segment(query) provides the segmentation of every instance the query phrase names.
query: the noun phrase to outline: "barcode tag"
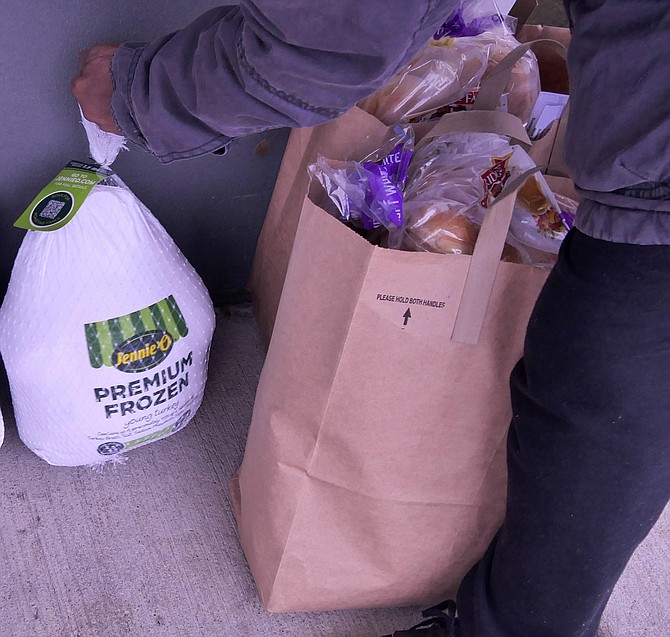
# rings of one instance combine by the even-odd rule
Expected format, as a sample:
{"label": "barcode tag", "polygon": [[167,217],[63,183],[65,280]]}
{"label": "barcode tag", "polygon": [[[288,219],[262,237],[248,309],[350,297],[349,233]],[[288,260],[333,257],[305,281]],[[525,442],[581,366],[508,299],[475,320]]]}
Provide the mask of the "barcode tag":
{"label": "barcode tag", "polygon": [[113,172],[96,164],[89,164],[76,161],[71,161],[50,183],[45,186],[15,223],[14,227],[38,231],[53,231],[61,228],[71,221],[93,188],[103,180],[111,176]]}

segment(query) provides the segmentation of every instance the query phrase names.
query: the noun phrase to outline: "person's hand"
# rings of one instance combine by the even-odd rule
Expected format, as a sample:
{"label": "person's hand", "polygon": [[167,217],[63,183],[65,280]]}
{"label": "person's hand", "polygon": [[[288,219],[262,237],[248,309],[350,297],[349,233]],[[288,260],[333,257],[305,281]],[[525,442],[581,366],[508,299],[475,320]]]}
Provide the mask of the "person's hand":
{"label": "person's hand", "polygon": [[113,118],[111,108],[111,101],[113,89],[111,73],[111,60],[119,45],[113,44],[99,44],[81,53],[79,57],[80,70],[77,76],[72,80],[71,87],[73,93],[80,105],[86,119],[97,124],[101,129],[110,132],[121,134]]}

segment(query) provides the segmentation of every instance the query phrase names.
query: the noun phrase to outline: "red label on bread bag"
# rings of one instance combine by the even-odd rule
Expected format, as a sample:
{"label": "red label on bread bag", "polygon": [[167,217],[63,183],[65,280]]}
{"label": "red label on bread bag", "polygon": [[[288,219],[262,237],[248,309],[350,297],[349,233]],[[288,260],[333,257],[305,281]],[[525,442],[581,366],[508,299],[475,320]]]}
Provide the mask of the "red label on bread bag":
{"label": "red label on bread bag", "polygon": [[493,157],[491,160],[493,166],[481,174],[485,192],[484,198],[480,201],[480,205],[486,209],[502,191],[511,174],[509,169],[509,165],[513,152],[501,157]]}

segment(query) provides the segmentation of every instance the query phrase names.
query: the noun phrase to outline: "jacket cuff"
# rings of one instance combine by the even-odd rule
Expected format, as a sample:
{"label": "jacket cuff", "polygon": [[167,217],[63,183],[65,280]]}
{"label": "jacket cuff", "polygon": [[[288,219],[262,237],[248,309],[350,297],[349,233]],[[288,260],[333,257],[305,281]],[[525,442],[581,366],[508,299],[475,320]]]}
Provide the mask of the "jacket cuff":
{"label": "jacket cuff", "polygon": [[670,212],[658,210],[623,208],[585,198],[581,203],[576,215],[575,226],[581,232],[593,238],[618,243],[645,245],[670,245]]}
{"label": "jacket cuff", "polygon": [[151,152],[147,141],[140,130],[133,112],[131,95],[132,85],[137,65],[143,50],[147,46],[146,43],[124,43],[119,46],[112,59],[111,70],[113,89],[111,104],[112,115],[119,129],[127,139],[140,146],[145,150]]}
{"label": "jacket cuff", "polygon": [[160,155],[153,150],[148,139],[143,135],[134,110],[132,96],[132,88],[137,68],[143,53],[149,44],[128,42],[120,45],[113,57],[110,70],[112,78],[113,90],[111,105],[112,114],[117,126],[126,138],[146,151],[156,156],[160,162],[166,164],[179,159],[187,159],[204,154],[211,153],[222,155],[226,153],[234,139],[223,135],[203,146],[194,150],[188,149],[181,152],[176,152],[166,155]]}

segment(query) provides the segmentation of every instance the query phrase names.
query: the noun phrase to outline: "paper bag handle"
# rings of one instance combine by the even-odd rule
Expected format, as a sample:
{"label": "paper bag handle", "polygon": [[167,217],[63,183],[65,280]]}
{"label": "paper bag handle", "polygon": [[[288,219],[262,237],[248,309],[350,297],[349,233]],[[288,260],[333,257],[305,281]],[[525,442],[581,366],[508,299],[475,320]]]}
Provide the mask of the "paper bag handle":
{"label": "paper bag handle", "polygon": [[487,77],[483,80],[472,108],[477,111],[495,111],[510,79],[514,66],[529,50],[540,44],[547,45],[554,49],[563,59],[567,61],[567,49],[557,41],[549,39],[538,39],[518,46],[500,61]]}
{"label": "paper bag handle", "polygon": [[455,341],[470,344],[478,343],[492,292],[496,275],[510,226],[517,193],[529,177],[541,171],[543,167],[534,167],[509,182],[489,209],[481,226],[471,259],[451,339]]}
{"label": "paper bag handle", "polygon": [[526,24],[531,15],[536,9],[538,5],[537,0],[517,0],[511,8],[509,12],[509,16],[517,19],[517,32]]}
{"label": "paper bag handle", "polygon": [[426,133],[422,139],[427,139],[455,133],[470,133],[474,132],[485,133],[494,133],[507,136],[514,140],[527,149],[532,143],[521,121],[515,116],[508,113],[493,111],[464,111],[447,114],[441,117],[435,125]]}

